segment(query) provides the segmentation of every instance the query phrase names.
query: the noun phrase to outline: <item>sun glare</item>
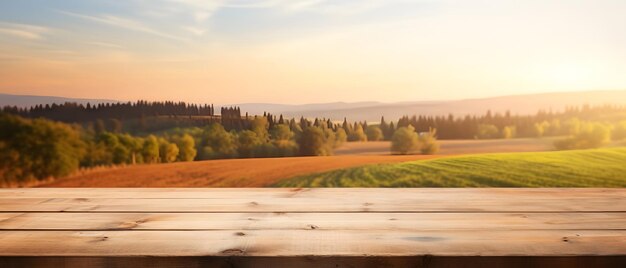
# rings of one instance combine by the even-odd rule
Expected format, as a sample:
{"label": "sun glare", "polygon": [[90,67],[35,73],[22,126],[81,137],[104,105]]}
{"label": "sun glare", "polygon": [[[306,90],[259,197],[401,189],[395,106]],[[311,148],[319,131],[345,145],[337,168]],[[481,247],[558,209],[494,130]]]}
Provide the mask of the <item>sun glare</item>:
{"label": "sun glare", "polygon": [[574,64],[560,64],[553,67],[549,70],[548,75],[549,79],[557,86],[564,87],[576,87],[583,86],[588,83],[592,76],[592,70],[588,67],[582,65]]}

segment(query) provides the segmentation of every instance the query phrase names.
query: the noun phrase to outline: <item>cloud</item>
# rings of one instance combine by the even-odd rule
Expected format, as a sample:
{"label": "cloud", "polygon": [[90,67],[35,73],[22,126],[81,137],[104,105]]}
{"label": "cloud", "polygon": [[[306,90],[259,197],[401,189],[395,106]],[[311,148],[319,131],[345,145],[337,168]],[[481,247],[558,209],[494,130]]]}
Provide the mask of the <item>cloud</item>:
{"label": "cloud", "polygon": [[[187,10],[187,12],[191,13],[196,22],[201,22],[205,21],[213,15],[219,8],[223,6],[225,1],[219,0],[212,0],[208,1],[204,0],[164,0],[165,3],[167,3],[183,7]],[[151,1],[150,4],[154,4]]]}
{"label": "cloud", "polygon": [[122,49],[123,47],[119,45],[107,42],[103,42],[94,41],[90,42],[85,42],[85,44],[102,47],[109,48]]}
{"label": "cloud", "polygon": [[282,3],[282,7],[288,11],[297,12],[314,12],[329,15],[352,15],[367,12],[379,8],[396,4],[414,2],[421,2],[432,1],[430,0],[420,0],[416,1],[404,0],[358,0],[340,1],[318,0],[301,0],[297,1],[287,1]]}
{"label": "cloud", "polygon": [[[250,1],[243,0],[235,1],[223,1],[222,7],[229,8],[274,8],[292,12],[314,12],[332,15],[344,15],[355,14],[368,11],[385,6],[406,2],[417,2],[414,0],[346,0],[342,1],[328,0],[272,0]],[[173,1],[198,2],[197,0],[171,0]],[[435,0],[417,0],[417,1],[424,2],[433,1]]]}
{"label": "cloud", "polygon": [[206,29],[204,28],[189,26],[183,26],[182,29],[197,36],[203,36],[206,31]]}
{"label": "cloud", "polygon": [[[196,22],[203,22],[209,19],[219,10],[223,8],[242,9],[250,9],[269,8],[281,10],[289,12],[314,12],[332,15],[346,15],[355,14],[368,11],[385,6],[406,2],[416,2],[409,0],[349,0],[341,1],[319,0],[236,0],[163,0],[155,7],[154,1],[136,0],[141,3],[141,8],[150,10],[149,13],[156,14],[164,14],[154,9],[167,10],[176,10],[188,13],[194,18]],[[434,0],[417,0],[423,2],[436,1]]]}
{"label": "cloud", "polygon": [[44,39],[44,35],[52,32],[52,29],[45,27],[32,25],[12,23],[0,22],[0,34],[9,35],[15,37],[31,40],[39,40]]}
{"label": "cloud", "polygon": [[71,16],[101,23],[129,30],[141,32],[161,37],[179,41],[187,41],[180,37],[159,31],[152,28],[138,21],[117,16],[105,14],[96,16],[80,14],[72,12],[60,10],[56,10],[60,13]]}

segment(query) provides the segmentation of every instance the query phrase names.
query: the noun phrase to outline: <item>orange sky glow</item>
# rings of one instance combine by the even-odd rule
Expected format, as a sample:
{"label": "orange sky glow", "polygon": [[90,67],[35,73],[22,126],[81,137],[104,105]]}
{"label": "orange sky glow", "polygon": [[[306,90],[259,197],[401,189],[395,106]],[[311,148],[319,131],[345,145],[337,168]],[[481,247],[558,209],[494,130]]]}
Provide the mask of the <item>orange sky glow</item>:
{"label": "orange sky glow", "polygon": [[120,3],[68,1],[62,4],[26,0],[0,3],[0,14],[0,92],[6,93],[128,100],[180,100],[194,102],[233,103],[250,102],[301,103],[340,101],[406,101],[452,99],[557,91],[626,89],[626,15],[626,1],[455,1],[205,1],[187,0],[131,1]]}

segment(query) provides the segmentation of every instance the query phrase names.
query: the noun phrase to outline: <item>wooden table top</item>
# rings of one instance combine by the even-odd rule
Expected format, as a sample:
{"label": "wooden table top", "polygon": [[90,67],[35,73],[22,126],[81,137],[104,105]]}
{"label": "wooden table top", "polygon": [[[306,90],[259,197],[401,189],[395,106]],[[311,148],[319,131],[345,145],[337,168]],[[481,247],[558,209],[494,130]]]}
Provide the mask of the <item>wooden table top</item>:
{"label": "wooden table top", "polygon": [[154,188],[79,189],[50,188],[46,189],[0,189],[0,256],[90,256],[94,257],[173,256],[246,256],[269,257],[324,256],[560,256],[626,256],[626,189],[509,189],[495,188],[435,189],[431,188],[393,189],[336,188],[324,189],[218,188],[214,189]]}

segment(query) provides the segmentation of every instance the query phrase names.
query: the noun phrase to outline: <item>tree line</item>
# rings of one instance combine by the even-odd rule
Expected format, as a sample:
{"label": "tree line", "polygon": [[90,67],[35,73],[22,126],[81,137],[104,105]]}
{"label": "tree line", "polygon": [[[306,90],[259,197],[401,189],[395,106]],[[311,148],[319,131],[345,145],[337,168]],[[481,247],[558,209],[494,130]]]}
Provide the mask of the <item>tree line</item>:
{"label": "tree line", "polygon": [[122,120],[133,119],[152,116],[215,116],[214,106],[207,104],[201,105],[182,102],[164,101],[166,102],[151,102],[140,100],[135,102],[122,102],[93,104],[88,103],[85,105],[73,102],[68,102],[60,104],[52,103],[54,104],[37,105],[27,108],[21,108],[14,106],[6,106],[1,110],[6,113],[10,113],[30,118],[37,118],[41,117],[57,121],[72,123],[88,122],[89,121],[115,119]]}
{"label": "tree line", "polygon": [[242,129],[227,130],[220,122],[213,122],[203,127],[172,128],[166,131],[140,136],[127,133],[118,133],[79,124],[69,124],[41,118],[31,119],[8,113],[0,113],[0,185],[17,185],[49,178],[66,176],[80,168],[100,166],[164,163],[212,159],[233,158],[270,157],[330,155],[334,149],[346,141],[346,135],[342,128],[334,126],[329,128],[327,121],[302,119],[298,122],[284,120],[279,123],[271,115],[249,117]]}
{"label": "tree line", "polygon": [[585,105],[569,107],[560,112],[546,111],[541,111],[533,115],[513,115],[509,112],[501,113],[493,113],[489,110],[483,115],[469,115],[458,117],[452,115],[444,116],[426,116],[422,115],[406,116],[400,118],[396,124],[385,122],[384,117],[381,121],[380,126],[386,140],[390,140],[396,128],[412,126],[417,133],[425,133],[432,129],[437,129],[439,139],[489,139],[523,137],[535,137],[568,135],[573,131],[569,130],[579,122],[604,122],[608,124],[614,124],[626,119],[626,106],[616,106],[612,105],[594,106]]}

